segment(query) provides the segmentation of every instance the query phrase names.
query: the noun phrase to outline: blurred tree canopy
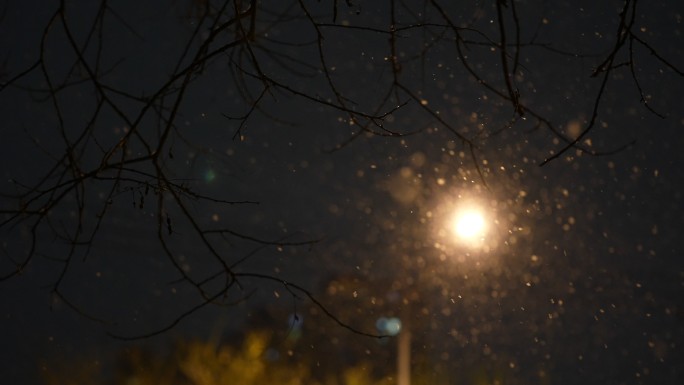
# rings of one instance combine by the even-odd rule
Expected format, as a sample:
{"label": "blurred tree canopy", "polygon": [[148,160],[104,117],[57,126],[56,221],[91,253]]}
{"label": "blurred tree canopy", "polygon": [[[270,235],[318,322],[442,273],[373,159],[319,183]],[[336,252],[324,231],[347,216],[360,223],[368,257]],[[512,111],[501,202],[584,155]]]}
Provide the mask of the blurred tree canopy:
{"label": "blurred tree canopy", "polygon": [[[104,370],[111,371],[111,363],[103,362],[98,369],[90,364],[88,359],[64,360],[56,366],[62,370],[48,371],[44,379],[46,384],[51,385],[86,384],[177,385],[211,385],[234,384],[254,385],[273,384],[299,385],[303,384],[324,385],[388,385],[394,383],[390,376],[383,379],[374,378],[371,360],[350,367],[338,366],[337,371],[313,374],[316,365],[315,354],[307,356],[299,356],[296,361],[288,356],[288,352],[282,345],[278,348],[279,341],[273,341],[271,331],[251,331],[245,335],[241,347],[206,341],[184,341],[176,343],[173,348],[165,353],[148,351],[138,347],[128,348],[121,352],[118,366],[109,378],[103,376]],[[335,356],[326,358],[334,361]]]}

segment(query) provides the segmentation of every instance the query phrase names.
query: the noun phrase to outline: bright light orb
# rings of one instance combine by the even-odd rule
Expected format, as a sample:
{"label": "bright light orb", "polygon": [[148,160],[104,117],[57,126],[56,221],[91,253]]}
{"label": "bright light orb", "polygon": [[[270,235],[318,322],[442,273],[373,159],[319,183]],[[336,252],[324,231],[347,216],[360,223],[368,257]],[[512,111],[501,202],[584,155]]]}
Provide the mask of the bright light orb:
{"label": "bright light orb", "polygon": [[482,239],[486,231],[486,223],[483,214],[474,210],[470,210],[459,213],[455,215],[452,228],[454,234],[461,240],[471,243],[479,241]]}

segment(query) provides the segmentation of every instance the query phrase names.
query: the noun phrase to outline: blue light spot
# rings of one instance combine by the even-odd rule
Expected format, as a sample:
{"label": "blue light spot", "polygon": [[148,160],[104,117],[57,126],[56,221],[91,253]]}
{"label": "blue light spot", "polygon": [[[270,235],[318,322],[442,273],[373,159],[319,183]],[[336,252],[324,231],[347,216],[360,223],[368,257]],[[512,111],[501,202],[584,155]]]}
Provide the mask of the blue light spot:
{"label": "blue light spot", "polygon": [[382,333],[387,335],[394,336],[398,334],[401,330],[401,323],[400,319],[395,317],[390,318],[380,317],[376,322],[376,328]]}

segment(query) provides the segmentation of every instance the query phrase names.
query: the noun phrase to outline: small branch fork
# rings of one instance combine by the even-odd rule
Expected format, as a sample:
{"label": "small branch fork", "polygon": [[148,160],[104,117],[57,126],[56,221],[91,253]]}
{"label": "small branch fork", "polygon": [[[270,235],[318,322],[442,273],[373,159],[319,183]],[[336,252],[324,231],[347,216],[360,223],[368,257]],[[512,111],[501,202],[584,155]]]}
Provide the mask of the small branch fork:
{"label": "small branch fork", "polygon": [[[642,103],[651,113],[660,118],[666,118],[663,114],[656,112],[649,104],[636,73],[635,42],[645,48],[660,62],[679,76],[684,78],[684,72],[658,54],[654,48],[636,34],[635,29],[635,21],[638,14],[637,9],[638,0],[626,0],[619,15],[619,22],[614,45],[610,52],[592,73],[591,77],[601,77],[600,86],[595,96],[590,119],[578,136],[572,140],[566,141],[566,145],[542,162],[542,166],[558,158],[572,148],[578,148],[578,144],[595,128],[600,109],[600,105],[609,81],[615,71],[623,66],[629,68],[630,75],[639,94]],[[616,64],[616,59],[623,50],[627,50],[628,62]],[[636,141],[623,145],[620,149],[627,148]],[[590,154],[597,155],[595,152]]]}

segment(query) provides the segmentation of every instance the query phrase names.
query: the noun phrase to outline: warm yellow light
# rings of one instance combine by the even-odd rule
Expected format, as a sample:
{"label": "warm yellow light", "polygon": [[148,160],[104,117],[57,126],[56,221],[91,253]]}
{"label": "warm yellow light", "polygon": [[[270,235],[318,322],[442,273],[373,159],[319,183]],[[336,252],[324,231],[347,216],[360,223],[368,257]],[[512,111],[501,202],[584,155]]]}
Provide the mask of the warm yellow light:
{"label": "warm yellow light", "polygon": [[464,238],[470,238],[478,236],[482,231],[484,227],[484,221],[483,216],[476,212],[468,212],[458,216],[455,225],[455,230],[457,235]]}
{"label": "warm yellow light", "polygon": [[486,223],[484,215],[480,212],[476,210],[468,210],[456,214],[453,219],[452,228],[454,234],[463,241],[470,243],[474,243],[482,240],[486,231]]}

